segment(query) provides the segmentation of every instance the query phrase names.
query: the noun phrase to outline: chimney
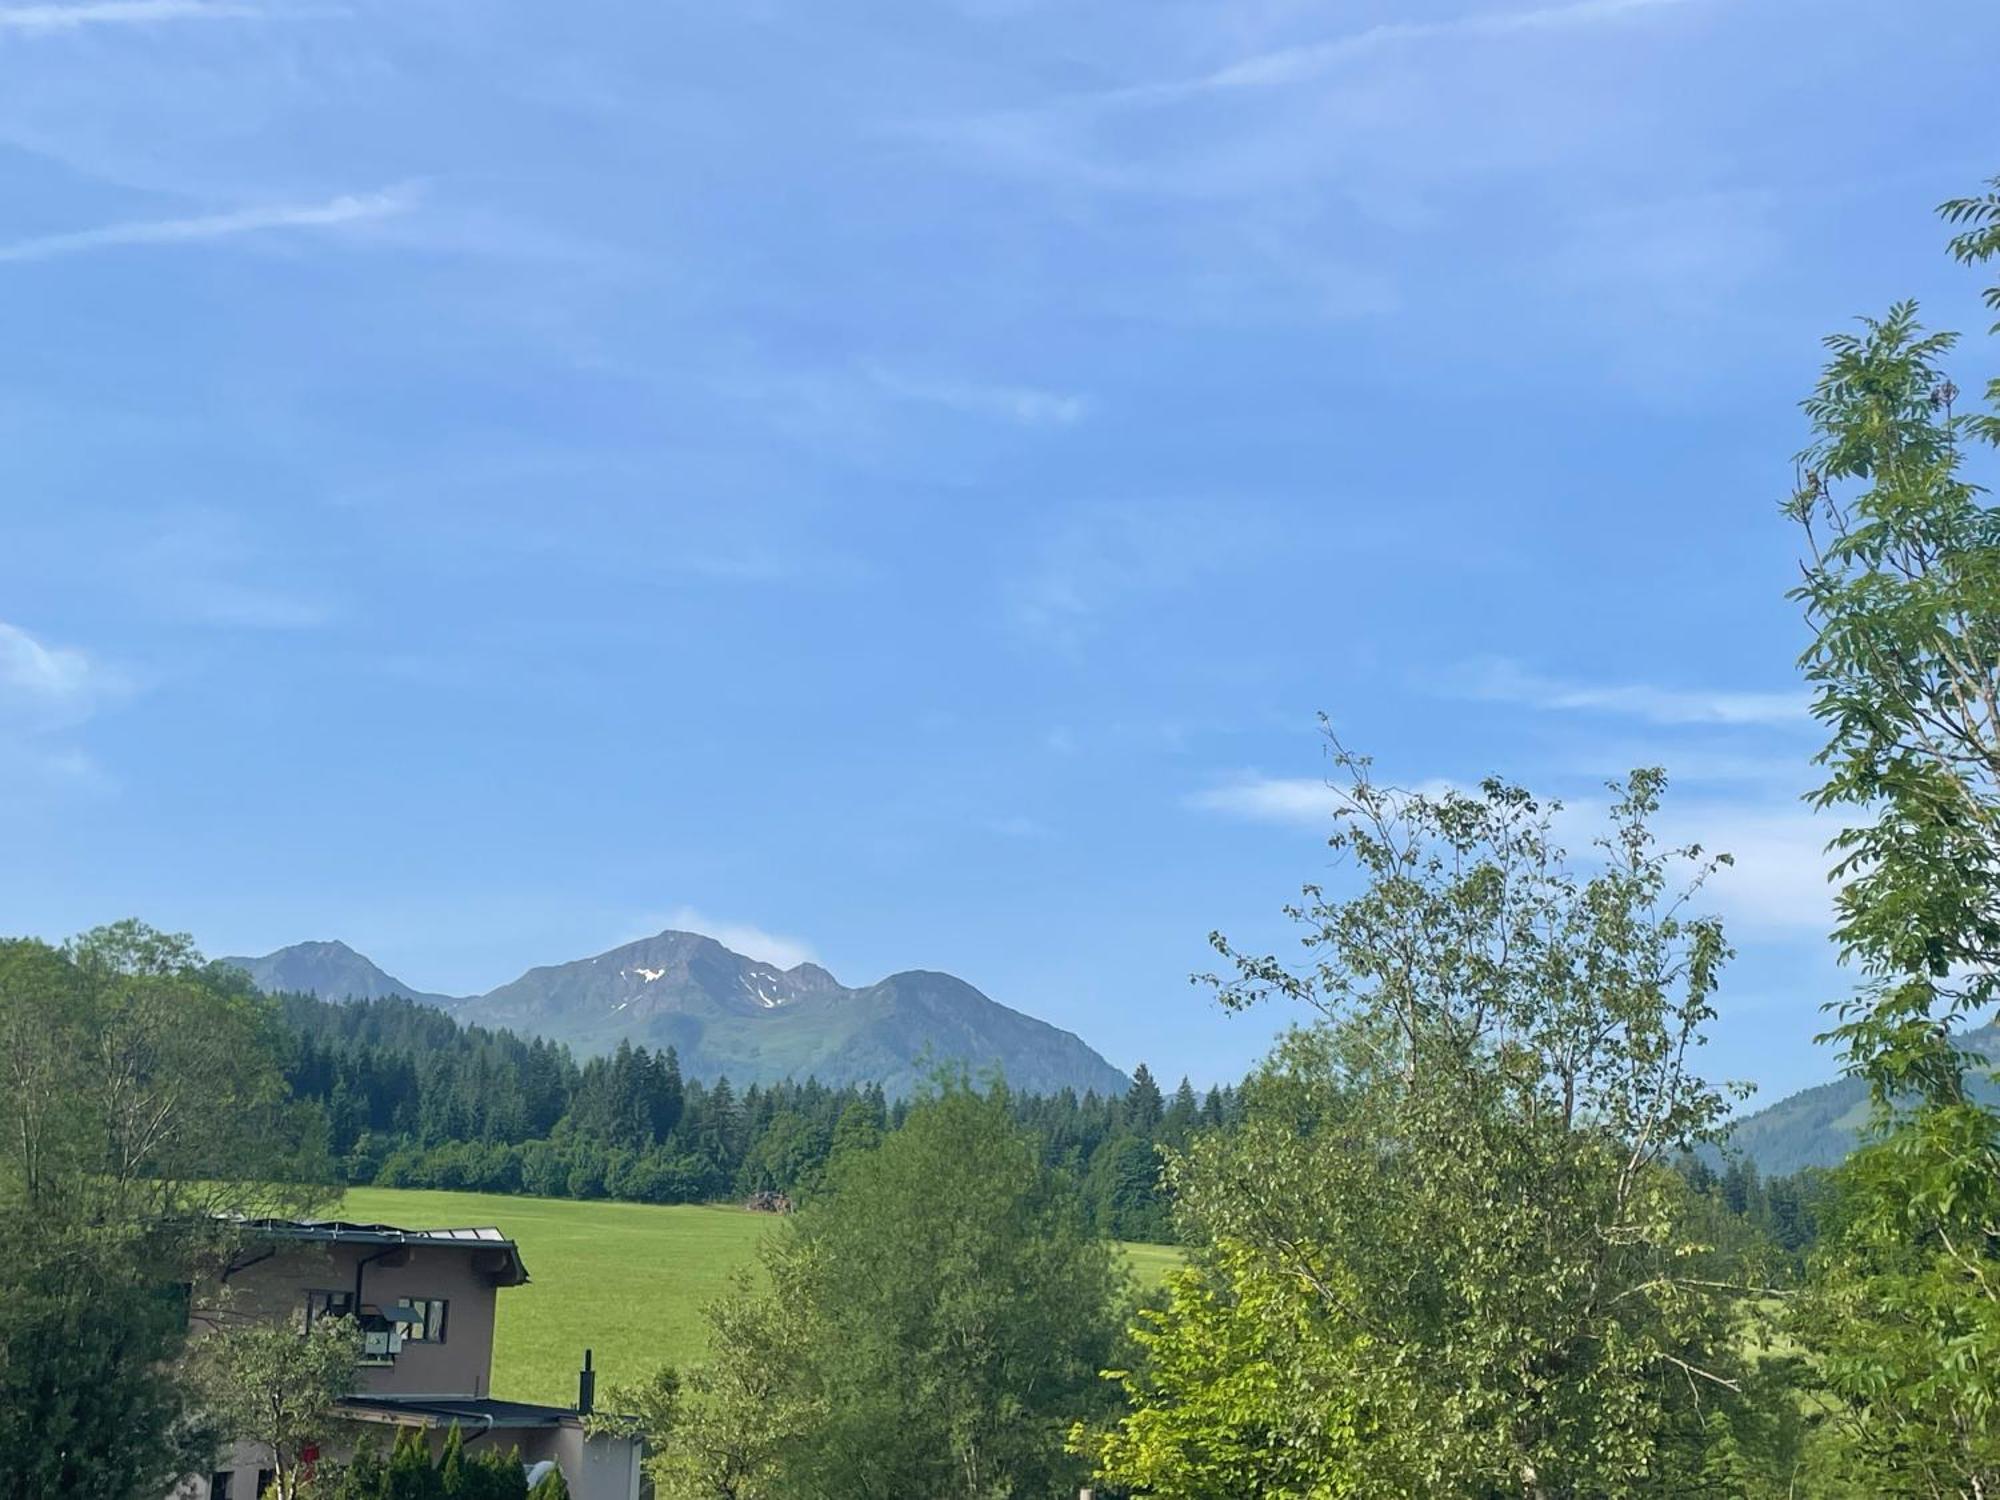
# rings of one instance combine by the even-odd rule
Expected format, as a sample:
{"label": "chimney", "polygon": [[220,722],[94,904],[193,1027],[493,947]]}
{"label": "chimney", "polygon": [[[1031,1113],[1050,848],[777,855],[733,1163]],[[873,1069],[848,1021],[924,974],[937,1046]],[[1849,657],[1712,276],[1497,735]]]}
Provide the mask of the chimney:
{"label": "chimney", "polygon": [[579,1415],[590,1415],[594,1410],[595,1376],[592,1351],[587,1348],[584,1353],[583,1366],[579,1376],[577,1411]]}

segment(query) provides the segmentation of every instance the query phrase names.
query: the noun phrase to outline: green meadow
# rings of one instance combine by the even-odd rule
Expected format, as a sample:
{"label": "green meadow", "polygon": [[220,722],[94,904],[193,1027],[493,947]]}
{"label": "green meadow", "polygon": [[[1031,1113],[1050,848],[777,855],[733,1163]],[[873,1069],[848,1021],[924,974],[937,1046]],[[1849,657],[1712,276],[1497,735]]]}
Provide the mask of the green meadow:
{"label": "green meadow", "polygon": [[[703,1308],[739,1270],[755,1267],[757,1242],[779,1221],[728,1206],[662,1206],[439,1191],[355,1188],[335,1212],[345,1219],[420,1228],[495,1225],[518,1242],[531,1283],[500,1292],[493,1394],[504,1398],[567,1404],[576,1398],[576,1376],[585,1346],[593,1348],[601,1389],[639,1381],[660,1363],[684,1363],[699,1356],[704,1346]],[[1124,1246],[1136,1277],[1144,1284],[1156,1283],[1181,1257],[1171,1246]]]}

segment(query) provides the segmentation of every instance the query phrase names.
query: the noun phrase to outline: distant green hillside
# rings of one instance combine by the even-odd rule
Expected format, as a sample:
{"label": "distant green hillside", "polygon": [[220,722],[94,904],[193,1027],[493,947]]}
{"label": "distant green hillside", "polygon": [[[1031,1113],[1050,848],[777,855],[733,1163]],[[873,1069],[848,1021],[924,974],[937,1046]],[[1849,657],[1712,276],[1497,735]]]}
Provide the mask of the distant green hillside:
{"label": "distant green hillside", "polygon": [[[1787,1174],[1804,1168],[1836,1166],[1853,1148],[1868,1118],[1867,1088],[1859,1080],[1844,1078],[1789,1096],[1736,1124],[1728,1143],[1745,1154],[1765,1176]],[[2000,1027],[1990,1025],[1967,1035],[1963,1042],[1966,1048],[2000,1060]],[[1974,1079],[1973,1093],[1988,1102],[2000,1102],[2000,1088],[1988,1077]]]}

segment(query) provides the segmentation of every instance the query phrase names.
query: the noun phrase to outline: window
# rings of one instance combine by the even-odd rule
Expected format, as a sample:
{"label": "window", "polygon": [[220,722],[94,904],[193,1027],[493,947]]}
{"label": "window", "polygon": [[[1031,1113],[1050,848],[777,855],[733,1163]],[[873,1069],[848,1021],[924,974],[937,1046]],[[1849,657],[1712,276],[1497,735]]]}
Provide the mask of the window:
{"label": "window", "polygon": [[347,1291],[311,1290],[306,1295],[306,1318],[308,1329],[318,1318],[329,1317],[352,1316],[354,1311],[353,1292]]}
{"label": "window", "polygon": [[233,1500],[233,1473],[229,1471],[219,1471],[212,1474],[209,1481],[209,1500]]}
{"label": "window", "polygon": [[260,1499],[275,1490],[275,1471],[268,1469],[261,1469],[257,1473],[256,1494]]}
{"label": "window", "polygon": [[418,1321],[405,1327],[405,1342],[445,1343],[448,1301],[444,1299],[409,1299],[410,1306],[418,1314]]}

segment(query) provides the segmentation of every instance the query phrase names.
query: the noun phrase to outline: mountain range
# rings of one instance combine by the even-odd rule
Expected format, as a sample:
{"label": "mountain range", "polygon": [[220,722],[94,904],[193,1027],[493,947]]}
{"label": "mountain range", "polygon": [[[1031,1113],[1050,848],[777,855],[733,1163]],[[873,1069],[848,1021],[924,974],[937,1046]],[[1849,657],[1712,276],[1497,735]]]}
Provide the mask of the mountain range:
{"label": "mountain range", "polygon": [[932,970],[904,971],[862,988],[847,988],[825,969],[807,962],[784,969],[744,956],[701,934],[669,930],[588,958],[534,969],[486,994],[457,998],[414,989],[338,941],[301,943],[258,957],[223,958],[268,993],[306,993],[334,1001],[399,996],[445,1009],[463,1022],[560,1040],[585,1056],[610,1052],[621,1042],[676,1049],[684,1074],[708,1080],[725,1075],[738,1084],[814,1077],[830,1085],[880,1083],[893,1097],[909,1093],[939,1065],[962,1064],[979,1071],[996,1068],[1013,1088],[1041,1094],[1067,1088],[1121,1094],[1130,1080],[1073,1034],[997,1003],[960,978]]}
{"label": "mountain range", "polygon": [[[1069,1088],[1119,1094],[1130,1081],[1076,1036],[995,1002],[961,979],[936,971],[904,971],[862,988],[848,988],[818,964],[782,968],[744,956],[701,934],[669,930],[589,958],[534,969],[483,995],[458,997],[417,990],[340,941],[303,942],[260,957],[225,957],[265,992],[309,993],[331,1001],[399,996],[444,1009],[465,1022],[558,1039],[585,1056],[610,1052],[620,1041],[677,1049],[684,1073],[707,1080],[723,1075],[740,1084],[813,1076],[828,1084],[880,1082],[891,1095],[907,1095],[940,1062],[999,1069],[1011,1086],[1034,1093]],[[1866,1084],[1845,1077],[1792,1094],[1734,1124],[1727,1141],[1768,1176],[1837,1164],[1853,1147],[1869,1116]],[[1965,1048],[2000,1060],[2000,1024],[1968,1033]],[[1973,1080],[1979,1097],[2000,1103],[2000,1087],[1984,1077]]]}
{"label": "mountain range", "polygon": [[401,982],[341,941],[310,941],[289,946],[260,957],[229,956],[218,961],[245,972],[258,989],[270,994],[283,993],[310,994],[337,1001],[401,997],[451,1010],[463,1002],[451,996],[419,991]]}

